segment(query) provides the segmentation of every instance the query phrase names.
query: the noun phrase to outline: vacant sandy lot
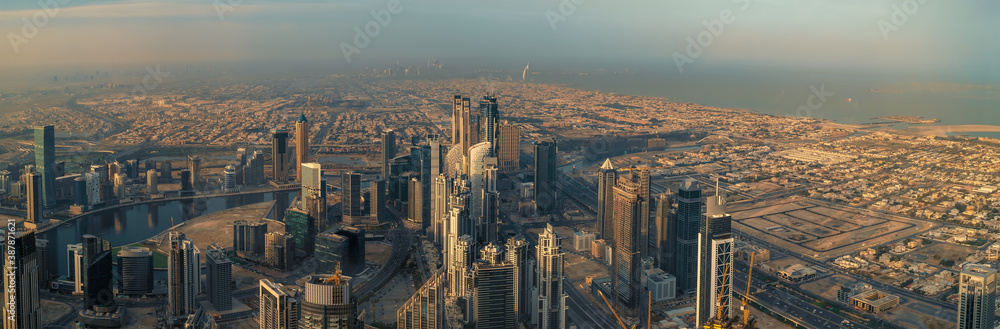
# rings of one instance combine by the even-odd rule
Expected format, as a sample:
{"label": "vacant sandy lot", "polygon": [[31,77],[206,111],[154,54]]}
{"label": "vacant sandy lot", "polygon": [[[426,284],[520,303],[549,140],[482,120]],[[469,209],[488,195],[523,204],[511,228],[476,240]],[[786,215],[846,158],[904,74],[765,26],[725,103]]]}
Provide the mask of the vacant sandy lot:
{"label": "vacant sandy lot", "polygon": [[593,276],[594,278],[607,277],[608,275],[608,269],[595,261],[578,256],[574,254],[566,253],[564,260],[564,269],[566,277],[571,281],[582,280],[586,278],[586,276]]}
{"label": "vacant sandy lot", "polygon": [[47,324],[57,320],[71,311],[71,307],[65,303],[46,300],[41,300],[41,318],[43,319],[43,323]]}
{"label": "vacant sandy lot", "polygon": [[380,265],[384,265],[387,261],[390,255],[391,251],[391,245],[378,241],[372,242],[367,242],[365,246],[365,257],[366,261],[370,261]]}
{"label": "vacant sandy lot", "polygon": [[[200,250],[206,250],[209,244],[216,243],[225,248],[233,248],[233,230],[231,223],[238,220],[259,221],[267,222],[268,232],[285,232],[284,223],[264,218],[275,201],[268,201],[235,208],[197,217],[176,228],[176,232],[183,232],[187,238],[192,240]],[[169,241],[165,236],[160,242],[159,250],[169,250]]]}
{"label": "vacant sandy lot", "polygon": [[939,242],[935,242],[927,246],[917,249],[908,253],[906,257],[911,259],[936,265],[939,264],[941,259],[947,259],[956,261],[956,264],[960,263],[976,249],[971,247]]}
{"label": "vacant sandy lot", "polygon": [[795,202],[784,203],[762,207],[760,208],[746,210],[733,213],[731,217],[735,220],[739,220],[747,218],[756,217],[772,214],[801,209],[802,209],[808,206]]}

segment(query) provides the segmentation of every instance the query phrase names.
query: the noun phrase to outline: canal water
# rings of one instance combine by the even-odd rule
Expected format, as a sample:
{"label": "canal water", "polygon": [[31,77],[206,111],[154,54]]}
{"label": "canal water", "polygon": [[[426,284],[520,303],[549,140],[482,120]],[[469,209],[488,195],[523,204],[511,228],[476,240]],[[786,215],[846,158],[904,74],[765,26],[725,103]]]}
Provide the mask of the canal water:
{"label": "canal water", "polygon": [[[54,275],[65,275],[68,269],[66,246],[81,242],[81,235],[91,234],[109,241],[112,246],[120,246],[142,241],[160,233],[174,225],[199,216],[246,205],[278,199],[280,204],[276,205],[275,209],[285,209],[297,195],[297,191],[284,191],[282,192],[265,192],[240,195],[208,197],[193,199],[166,201],[125,206],[118,208],[99,211],[64,224],[40,234],[39,238],[48,240],[49,253],[48,264]],[[277,219],[281,219],[283,213],[279,212]],[[273,213],[268,218],[276,219]]]}

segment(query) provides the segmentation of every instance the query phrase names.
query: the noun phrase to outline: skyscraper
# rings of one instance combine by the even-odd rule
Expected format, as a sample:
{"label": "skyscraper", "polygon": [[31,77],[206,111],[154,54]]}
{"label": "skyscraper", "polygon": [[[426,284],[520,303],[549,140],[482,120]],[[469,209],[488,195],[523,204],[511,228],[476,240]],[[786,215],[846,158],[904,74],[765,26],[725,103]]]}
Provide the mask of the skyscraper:
{"label": "skyscraper", "polygon": [[473,322],[475,323],[475,328],[492,329],[516,328],[515,320],[517,319],[514,289],[514,267],[511,263],[499,262],[489,262],[480,260],[474,263],[472,273],[473,288],[472,295]]}
{"label": "skyscraper", "polygon": [[[483,97],[479,104],[481,121],[480,128],[480,142],[488,142],[495,147],[496,145],[497,130],[499,122],[499,112],[497,99],[495,95],[486,94]],[[491,150],[491,156],[496,156],[496,150]]]}
{"label": "skyscraper", "polygon": [[36,169],[41,175],[42,184],[41,193],[42,207],[49,208],[56,205],[55,181],[56,177],[55,154],[55,148],[54,125],[34,126],[35,160],[35,165]]}
{"label": "skyscraper", "polygon": [[41,329],[42,325],[39,292],[40,287],[38,273],[39,262],[37,252],[35,235],[33,231],[19,231],[6,234],[5,244],[7,244],[7,259],[12,259],[13,264],[6,260],[3,268],[4,280],[8,282],[17,282],[14,286],[3,289],[2,297],[4,302],[3,313],[3,329]]}
{"label": "skyscraper", "polygon": [[265,249],[264,256],[265,264],[273,268],[281,270],[290,270],[294,259],[295,251],[295,245],[294,238],[291,233],[285,232],[270,232],[265,234]]}
{"label": "skyscraper", "polygon": [[461,145],[463,138],[461,124],[462,126],[462,95],[456,94],[453,99],[453,104],[451,120],[452,133],[451,134],[451,141],[453,145]]}
{"label": "skyscraper", "polygon": [[224,249],[210,247],[206,252],[206,287],[209,299],[215,310],[224,311],[232,309],[232,262],[227,256]]}
{"label": "skyscraper", "polygon": [[346,172],[341,175],[341,183],[342,217],[345,222],[350,222],[354,217],[362,215],[361,194],[361,174],[354,172]]}
{"label": "skyscraper", "polygon": [[656,214],[655,218],[656,236],[655,240],[656,248],[655,257],[657,261],[657,266],[665,272],[670,273],[675,273],[675,265],[674,250],[676,243],[676,226],[677,222],[675,204],[675,194],[669,191],[659,194],[656,200]]}
{"label": "skyscraper", "polygon": [[597,218],[599,233],[601,238],[607,240],[612,240],[614,237],[614,223],[613,219],[614,199],[614,189],[618,176],[617,171],[614,167],[609,158],[599,168],[597,183],[598,187],[597,194],[598,199]]}
{"label": "skyscraper", "polygon": [[698,250],[698,266],[696,306],[696,323],[700,325],[717,316],[726,319],[732,317],[732,289],[733,271],[732,267],[733,255],[733,239],[731,233],[731,215],[726,212],[725,201],[723,197],[717,193],[709,204],[700,228]]}
{"label": "skyscraper", "polygon": [[202,158],[195,156],[188,156],[188,168],[191,172],[192,185],[195,186],[195,184],[201,180],[201,166]]}
{"label": "skyscraper", "polygon": [[[301,165],[298,171],[302,175],[298,178],[301,183],[301,191],[300,198],[303,207],[312,217],[316,218],[318,229],[322,230],[326,228],[327,218],[327,199],[326,182],[322,177],[322,166],[318,163],[306,163]],[[360,186],[358,186],[357,193],[360,194]],[[358,207],[360,213],[360,204]]]}
{"label": "skyscraper", "polygon": [[556,155],[557,147],[554,141],[550,140],[536,142],[534,148],[534,171],[535,176],[534,189],[534,194],[539,213],[550,213],[556,211],[557,194],[555,184],[557,159]]}
{"label": "skyscraper", "polygon": [[958,308],[958,329],[985,329],[994,327],[997,289],[997,271],[985,265],[971,264],[966,266],[960,275],[958,292],[960,297]]}
{"label": "skyscraper", "polygon": [[640,175],[634,172],[626,176],[619,177],[614,190],[614,204],[613,213],[614,229],[612,267],[613,272],[612,281],[619,300],[625,303],[627,308],[635,308],[639,306],[639,291],[641,276],[640,266],[641,254],[641,244],[645,243],[641,238],[641,208],[642,198],[640,194]]}
{"label": "skyscraper", "polygon": [[318,234],[316,238],[316,248],[315,257],[317,264],[315,273],[320,274],[334,274],[337,268],[342,264],[346,265],[348,260],[349,244],[348,238],[344,236],[336,234],[332,229]]}
{"label": "skyscraper", "polygon": [[21,177],[26,178],[25,182],[27,189],[27,222],[32,223],[40,223],[43,218],[43,192],[44,188],[42,176],[37,173],[26,173]]}
{"label": "skyscraper", "polygon": [[431,276],[407,302],[397,311],[397,329],[439,329],[444,328],[444,301],[443,278],[444,276],[442,271],[436,271]]}
{"label": "skyscraper", "polygon": [[305,296],[301,303],[299,327],[303,329],[343,328],[348,329],[361,328],[362,324],[357,321],[357,302],[353,299],[350,282],[350,277],[340,275],[339,271],[332,275],[314,275],[308,278],[305,284]]}
{"label": "skyscraper", "polygon": [[390,162],[395,156],[397,152],[396,147],[396,140],[395,131],[391,129],[387,129],[382,132],[381,142],[382,162],[382,178],[387,179],[391,176],[390,166]]}
{"label": "skyscraper", "polygon": [[197,308],[195,298],[200,289],[200,252],[191,240],[187,240],[183,232],[169,232],[170,244],[170,253],[168,257],[168,315],[175,318],[186,318],[188,314],[193,313]]}
{"label": "skyscraper", "polygon": [[303,112],[299,117],[295,125],[296,145],[296,156],[298,173],[297,171],[297,180],[302,182],[302,172],[301,174],[302,165],[309,161],[309,124]]}
{"label": "skyscraper", "polygon": [[151,169],[146,171],[147,191],[148,194],[154,194],[158,193],[158,177],[156,169]]}
{"label": "skyscraper", "polygon": [[265,241],[265,235],[267,232],[267,224],[264,222],[252,222],[245,220],[238,220],[233,223],[233,250],[238,254],[247,257],[250,255],[260,255],[264,253]]}
{"label": "skyscraper", "polygon": [[687,179],[682,184],[677,193],[677,202],[676,215],[677,221],[675,233],[669,233],[674,235],[676,241],[674,251],[675,266],[672,274],[676,276],[678,289],[689,295],[695,292],[697,288],[698,235],[700,228],[702,201],[702,190],[697,181],[693,179]]}
{"label": "skyscraper", "polygon": [[289,177],[290,157],[288,150],[287,140],[288,138],[288,131],[284,129],[272,129],[272,161],[273,165],[272,170],[272,177],[275,182],[287,182]]}
{"label": "skyscraper", "polygon": [[152,292],[153,286],[153,259],[152,253],[148,248],[131,246],[125,246],[120,249],[117,255],[119,280],[119,293],[127,295],[144,295]]}
{"label": "skyscraper", "polygon": [[520,167],[520,126],[506,121],[498,125],[497,131],[497,135],[495,147],[501,172],[510,172],[517,171]]}
{"label": "skyscraper", "polygon": [[423,190],[421,182],[417,177],[412,177],[408,183],[407,218],[411,221],[419,224],[423,227],[428,226],[429,222],[424,220],[423,213],[424,215],[423,206]]}
{"label": "skyscraper", "polygon": [[548,224],[544,232],[540,233],[536,252],[538,279],[538,311],[538,329],[557,329],[566,328],[566,314],[567,306],[566,301],[568,297],[563,291],[564,268],[563,255],[560,249],[559,240],[551,224]]}
{"label": "skyscraper", "polygon": [[228,165],[224,168],[223,175],[223,181],[222,188],[223,192],[229,193],[238,192],[237,185],[237,168],[232,165]]}
{"label": "skyscraper", "polygon": [[286,289],[284,286],[272,282],[266,279],[261,279],[259,285],[259,301],[260,301],[258,322],[260,323],[260,329],[298,329],[299,319],[299,312],[301,300],[301,295],[294,291]]}
{"label": "skyscraper", "polygon": [[531,313],[536,311],[535,307],[536,301],[532,300],[531,289],[533,280],[529,280],[535,276],[533,265],[529,267],[528,246],[528,242],[521,234],[509,238],[505,244],[506,250],[506,262],[514,266],[513,280],[514,278],[514,296],[515,308],[517,312],[518,319],[528,319],[532,318]]}
{"label": "skyscraper", "polygon": [[296,248],[302,250],[307,254],[311,255],[314,251],[315,245],[315,240],[318,230],[315,218],[311,216],[306,212],[295,207],[291,207],[286,210],[285,215],[285,228],[286,232],[291,233],[294,238]]}
{"label": "skyscraper", "polygon": [[446,232],[445,222],[449,212],[448,203],[448,199],[451,195],[451,190],[453,183],[451,179],[446,174],[435,175],[432,189],[431,212],[431,226],[429,234],[430,239],[437,245],[443,245]]}
{"label": "skyscraper", "polygon": [[95,306],[105,306],[114,305],[114,292],[112,284],[112,266],[111,247],[109,242],[93,235],[86,234],[82,236],[82,265],[84,268],[82,272],[83,277],[84,303],[84,309],[88,310]]}

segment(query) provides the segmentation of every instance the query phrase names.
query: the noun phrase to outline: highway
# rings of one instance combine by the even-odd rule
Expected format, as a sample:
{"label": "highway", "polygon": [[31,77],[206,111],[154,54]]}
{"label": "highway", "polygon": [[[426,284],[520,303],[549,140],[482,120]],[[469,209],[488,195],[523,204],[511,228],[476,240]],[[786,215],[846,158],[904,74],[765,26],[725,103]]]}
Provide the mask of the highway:
{"label": "highway", "polygon": [[353,292],[359,301],[366,298],[378,288],[384,285],[392,276],[395,271],[403,262],[403,260],[408,253],[413,242],[412,233],[401,224],[397,216],[391,211],[385,212],[393,218],[396,228],[386,234],[386,239],[392,241],[392,250],[390,256],[385,265],[380,268],[378,272],[357,289]]}

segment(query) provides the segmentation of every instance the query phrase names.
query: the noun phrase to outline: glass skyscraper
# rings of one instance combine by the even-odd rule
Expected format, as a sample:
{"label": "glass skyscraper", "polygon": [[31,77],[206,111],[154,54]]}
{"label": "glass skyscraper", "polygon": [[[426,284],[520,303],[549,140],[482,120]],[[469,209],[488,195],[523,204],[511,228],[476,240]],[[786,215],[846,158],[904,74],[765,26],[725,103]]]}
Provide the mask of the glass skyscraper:
{"label": "glass skyscraper", "polygon": [[54,126],[50,125],[38,126],[34,128],[35,156],[35,164],[36,170],[42,175],[42,204],[44,208],[50,208],[56,205],[55,182],[56,176],[55,163]]}

